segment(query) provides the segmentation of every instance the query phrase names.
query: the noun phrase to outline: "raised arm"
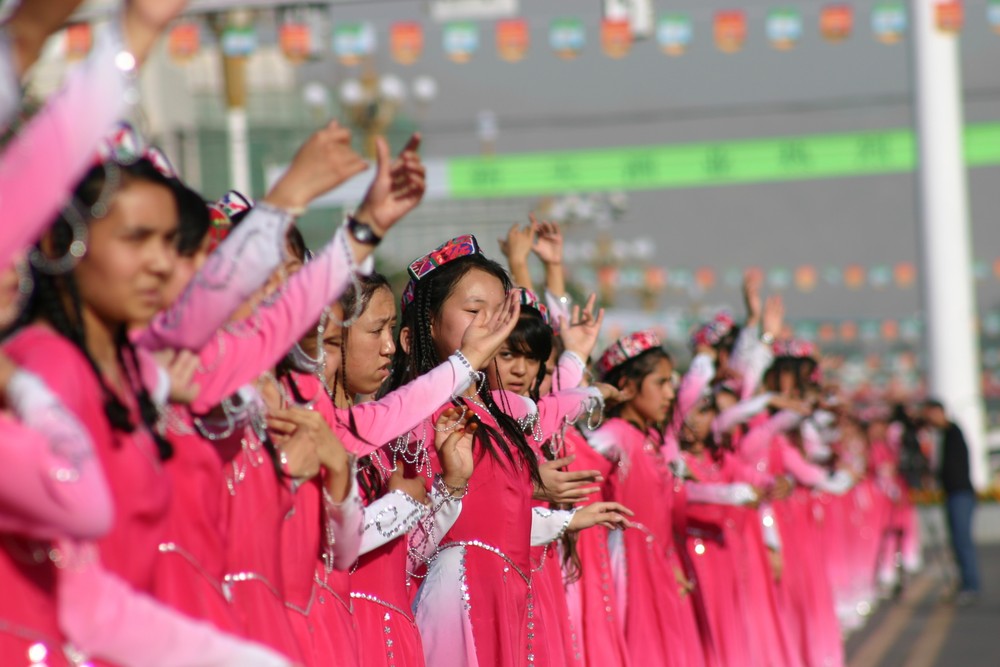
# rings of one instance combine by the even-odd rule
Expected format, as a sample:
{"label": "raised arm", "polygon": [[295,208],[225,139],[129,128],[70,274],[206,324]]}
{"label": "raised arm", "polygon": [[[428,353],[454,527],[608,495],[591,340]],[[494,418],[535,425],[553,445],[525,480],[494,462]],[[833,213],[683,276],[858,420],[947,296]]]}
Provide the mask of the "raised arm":
{"label": "raised arm", "polygon": [[0,443],[4,464],[0,469],[0,530],[27,534],[37,538],[64,536],[85,539],[98,539],[110,529],[113,519],[113,505],[103,472],[89,436],[84,428],[36,375],[16,369],[5,356],[0,355],[0,372],[5,378],[5,402],[20,419],[20,423],[0,416]]}
{"label": "raised arm", "polygon": [[87,655],[128,667],[286,667],[292,664],[290,660],[258,644],[221,632],[208,623],[193,620],[137,591],[101,566],[95,545],[60,540],[59,548],[69,566],[60,569],[57,590],[60,628],[72,644]]}
{"label": "raised arm", "polygon": [[[0,226],[0,266],[7,266],[14,256],[36,241],[69,198],[75,186],[93,162],[99,143],[125,111],[126,101],[135,95],[131,88],[137,64],[145,57],[159,33],[186,3],[180,0],[137,0],[127,4],[124,20],[100,32],[88,61],[70,75],[67,83],[7,146],[0,157],[0,192],[6,223]],[[25,10],[37,14],[49,12],[50,4],[34,0],[26,3]],[[119,56],[127,49],[136,57],[134,61]]]}
{"label": "raised arm", "polygon": [[694,357],[688,370],[684,375],[677,393],[676,403],[671,422],[671,427],[675,432],[679,433],[687,416],[696,405],[715,376],[715,362],[711,349],[704,345]]}

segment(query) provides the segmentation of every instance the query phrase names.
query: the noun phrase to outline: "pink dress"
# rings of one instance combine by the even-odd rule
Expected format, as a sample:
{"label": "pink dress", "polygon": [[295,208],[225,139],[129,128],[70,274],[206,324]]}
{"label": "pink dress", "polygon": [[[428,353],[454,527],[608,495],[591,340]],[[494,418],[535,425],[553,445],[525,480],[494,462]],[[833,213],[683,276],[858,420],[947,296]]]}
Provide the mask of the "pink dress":
{"label": "pink dress", "polygon": [[[598,526],[579,533],[576,546],[581,563],[578,581],[569,585],[567,594],[573,627],[578,631],[585,663],[589,667],[627,667],[630,663],[622,627],[618,620],[621,613],[614,584],[610,552],[608,546],[609,530]],[[611,461],[595,451],[577,428],[570,428],[565,435],[565,455],[576,455],[576,460],[568,467],[572,470],[599,470],[604,479],[601,490],[582,504],[614,499],[614,492],[611,486],[616,477],[618,463]]]}
{"label": "pink dress", "polygon": [[[622,594],[619,598],[624,611],[624,634],[631,662],[658,667],[704,663],[693,617],[684,618],[673,566],[681,562],[676,553],[672,524],[671,491],[668,482],[669,472],[660,452],[657,435],[644,432],[618,417],[607,421],[590,439],[592,446],[599,452],[619,451],[621,459],[615,499],[636,513],[631,520],[637,527],[623,532],[623,566],[616,572],[622,583]],[[696,656],[686,649],[691,639],[685,639],[685,633],[694,638]]]}

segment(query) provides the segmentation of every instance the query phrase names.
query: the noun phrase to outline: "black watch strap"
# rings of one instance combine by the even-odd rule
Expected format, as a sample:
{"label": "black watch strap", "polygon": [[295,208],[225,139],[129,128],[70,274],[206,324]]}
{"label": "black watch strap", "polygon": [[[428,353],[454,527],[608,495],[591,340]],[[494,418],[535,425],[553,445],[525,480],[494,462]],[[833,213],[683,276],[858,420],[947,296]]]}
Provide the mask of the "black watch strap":
{"label": "black watch strap", "polygon": [[347,216],[347,229],[354,240],[361,244],[375,246],[380,243],[381,237],[376,234],[371,225],[359,221],[353,216]]}

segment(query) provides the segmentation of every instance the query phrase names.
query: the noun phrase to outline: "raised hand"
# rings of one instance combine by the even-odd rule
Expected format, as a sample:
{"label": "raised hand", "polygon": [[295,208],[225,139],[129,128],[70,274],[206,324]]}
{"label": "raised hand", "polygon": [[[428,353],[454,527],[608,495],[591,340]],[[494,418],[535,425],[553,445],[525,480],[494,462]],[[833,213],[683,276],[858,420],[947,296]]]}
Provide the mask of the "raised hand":
{"label": "raised hand", "polygon": [[402,466],[398,466],[394,472],[390,475],[388,482],[388,488],[390,492],[399,490],[402,491],[419,503],[423,504],[427,504],[427,490],[422,476],[412,478],[406,477]]}
{"label": "raised hand", "polygon": [[569,505],[584,501],[592,494],[599,491],[600,487],[594,485],[604,480],[598,470],[568,471],[562,469],[574,461],[576,456],[569,456],[564,458],[541,462],[539,466],[539,472],[543,483],[542,487],[535,489],[534,499]]}
{"label": "raised hand", "polygon": [[464,333],[461,345],[461,352],[476,371],[484,368],[495,356],[517,324],[520,312],[520,301],[516,292],[512,290],[507,296],[501,307],[491,314],[485,309],[479,311]]}
{"label": "raised hand", "polygon": [[599,390],[606,404],[615,404],[627,399],[618,388],[606,383],[597,382],[592,385]]}
{"label": "raised hand", "polygon": [[628,517],[634,516],[634,512],[619,503],[613,502],[597,502],[579,509],[574,515],[569,524],[568,530],[575,532],[599,525],[612,530],[631,527]]}
{"label": "raised hand", "polygon": [[557,265],[563,262],[563,237],[561,228],[556,222],[538,221],[532,214],[529,218],[531,222],[531,227],[535,234],[535,239],[531,249],[545,265]]}
{"label": "raised hand", "polygon": [[747,313],[746,326],[755,326],[760,322],[761,314],[761,296],[760,292],[763,280],[762,272],[751,269],[744,274],[743,288],[743,294],[745,306]]}
{"label": "raised hand", "polygon": [[474,434],[479,425],[474,419],[474,415],[470,410],[463,408],[450,408],[441,414],[435,424],[435,445],[442,468],[442,477],[445,484],[451,489],[464,489],[474,470],[474,463],[472,447]]}
{"label": "raised hand", "polygon": [[83,0],[22,0],[6,23],[5,28],[10,39],[14,57],[14,67],[19,80],[37,60],[47,38],[62,26]]}
{"label": "raised hand", "polygon": [[785,312],[785,309],[782,297],[778,295],[774,295],[767,298],[764,306],[761,324],[763,333],[776,337],[780,335],[782,331]]}
{"label": "raised hand", "polygon": [[188,405],[198,397],[201,387],[192,381],[200,363],[199,357],[187,350],[176,351],[169,349],[164,349],[153,354],[159,366],[165,370],[168,376],[170,384],[169,399],[170,403]]}
{"label": "raised hand", "polygon": [[183,11],[187,4],[187,0],[126,0],[123,18],[123,28],[129,49],[139,62],[145,60],[157,38],[164,31],[171,21]]}
{"label": "raised hand", "polygon": [[519,267],[526,266],[535,241],[535,230],[533,225],[522,226],[515,223],[509,230],[507,236],[498,240],[501,251],[507,259],[512,270]]}
{"label": "raised hand", "polygon": [[292,477],[309,478],[318,474],[321,466],[325,467],[332,473],[340,473],[349,468],[349,458],[340,441],[332,432],[323,416],[317,412],[297,407],[273,410],[268,414],[268,426],[269,432],[279,451],[283,469]]}
{"label": "raised hand", "polygon": [[414,134],[396,159],[392,161],[387,141],[382,136],[376,139],[377,155],[377,169],[375,177],[363,201],[355,215],[358,220],[372,226],[377,235],[381,237],[395,224],[419,205],[426,191],[426,171],[419,154],[421,139],[420,134]]}
{"label": "raised hand", "polygon": [[290,210],[303,209],[319,196],[340,185],[367,168],[367,163],[351,148],[351,132],[334,121],[309,136],[296,153],[288,170],[273,187],[265,199],[270,204]]}
{"label": "raised hand", "polygon": [[564,318],[560,318],[560,336],[567,351],[575,352],[585,363],[589,357],[597,343],[604,317],[604,308],[599,310],[595,318],[594,309],[596,302],[596,294],[591,294],[583,310],[576,306],[572,308],[571,320],[568,324]]}

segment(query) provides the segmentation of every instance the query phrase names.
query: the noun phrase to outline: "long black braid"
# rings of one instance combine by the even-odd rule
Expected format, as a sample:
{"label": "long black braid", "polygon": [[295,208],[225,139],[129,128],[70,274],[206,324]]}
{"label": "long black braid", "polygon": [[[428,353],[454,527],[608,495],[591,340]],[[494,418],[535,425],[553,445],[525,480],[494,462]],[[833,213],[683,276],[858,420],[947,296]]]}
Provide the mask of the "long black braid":
{"label": "long black braid", "polygon": [[[35,289],[22,314],[17,326],[25,326],[39,319],[48,322],[55,331],[70,341],[81,353],[88,362],[101,389],[105,415],[113,430],[132,434],[136,427],[131,418],[129,409],[108,385],[103,374],[88,349],[82,314],[82,301],[73,271],[55,277],[31,267]],[[142,380],[137,354],[127,335],[126,326],[123,322],[115,333],[116,356],[123,378],[139,409],[140,420],[155,441],[160,460],[168,460],[173,454],[172,446],[156,429],[158,410]],[[85,206],[91,206],[97,201],[104,184],[106,174],[104,166],[98,165],[90,170],[76,190],[77,200]],[[165,178],[147,160],[143,159],[134,164],[120,167],[123,179],[139,179],[158,184],[173,190]],[[67,253],[72,242],[72,229],[65,217],[61,216],[54,223],[49,236],[52,256],[61,256]]]}
{"label": "long black braid", "polygon": [[[475,254],[456,259],[435,269],[416,284],[413,302],[403,310],[400,329],[408,328],[411,334],[409,352],[404,351],[402,345],[398,345],[387,390],[395,389],[436,367],[441,362],[433,340],[431,323],[433,315],[437,313],[460,279],[473,269],[481,270],[499,279],[505,291],[511,290],[511,281],[505,270],[498,264],[480,254]],[[527,464],[532,481],[542,487],[536,454],[529,445],[519,424],[493,400],[489,381],[484,381],[478,390],[478,399],[487,409],[499,428],[481,423],[474,436],[475,441],[479,446],[481,455],[488,454],[498,461],[505,461],[511,465]],[[456,405],[465,407],[459,400]]]}

